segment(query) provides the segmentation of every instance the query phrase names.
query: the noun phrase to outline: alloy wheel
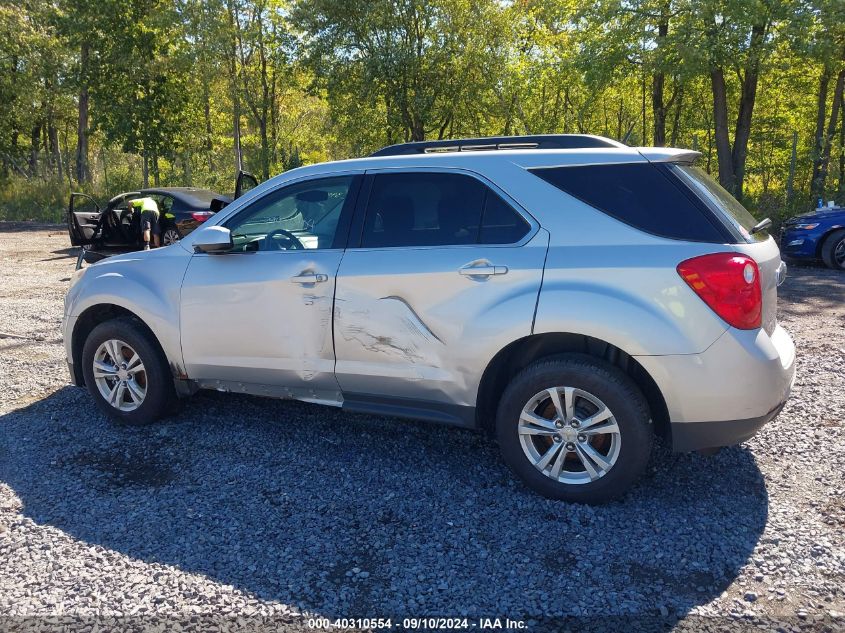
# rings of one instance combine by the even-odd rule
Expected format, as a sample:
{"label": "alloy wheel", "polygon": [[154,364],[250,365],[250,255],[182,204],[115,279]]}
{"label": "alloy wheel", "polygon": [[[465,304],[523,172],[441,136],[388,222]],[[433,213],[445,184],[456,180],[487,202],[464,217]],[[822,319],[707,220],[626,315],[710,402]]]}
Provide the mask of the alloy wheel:
{"label": "alloy wheel", "polygon": [[170,228],[165,230],[162,236],[162,245],[167,246],[179,241],[180,237],[175,228]]}
{"label": "alloy wheel", "polygon": [[93,363],[93,374],[96,385],[101,396],[114,408],[124,412],[130,412],[139,408],[144,401],[147,391],[147,377],[145,367],[137,352],[125,342],[115,339],[110,339],[103,342],[95,351]]}
{"label": "alloy wheel", "polygon": [[604,476],[613,468],[619,457],[621,445],[621,433],[613,413],[598,397],[581,389],[567,386],[559,386],[544,390],[534,395],[523,407],[518,426],[520,444],[526,456],[535,467],[553,480],[566,484],[583,484],[592,482]]}

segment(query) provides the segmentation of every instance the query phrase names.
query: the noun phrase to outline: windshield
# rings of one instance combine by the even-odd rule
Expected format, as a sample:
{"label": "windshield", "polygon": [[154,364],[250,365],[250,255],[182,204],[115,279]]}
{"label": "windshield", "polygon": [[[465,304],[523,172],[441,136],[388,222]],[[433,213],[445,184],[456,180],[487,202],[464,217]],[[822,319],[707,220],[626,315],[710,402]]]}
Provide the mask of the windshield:
{"label": "windshield", "polygon": [[752,235],[750,231],[758,222],[750,212],[714,179],[706,171],[696,166],[675,164],[671,166],[710,206],[720,211],[722,215],[742,236],[747,241],[763,241],[769,236],[764,229]]}

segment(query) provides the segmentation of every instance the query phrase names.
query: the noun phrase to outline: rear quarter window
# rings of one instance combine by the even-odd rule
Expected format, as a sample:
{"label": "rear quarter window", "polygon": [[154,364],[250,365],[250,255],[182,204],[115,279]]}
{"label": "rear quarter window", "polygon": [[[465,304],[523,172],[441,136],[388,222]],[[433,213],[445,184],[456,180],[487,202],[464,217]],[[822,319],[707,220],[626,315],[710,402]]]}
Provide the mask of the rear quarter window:
{"label": "rear quarter window", "polygon": [[639,230],[666,238],[702,242],[725,243],[726,236],[709,214],[673,181],[674,177],[651,163],[634,163],[541,168],[531,169],[531,173],[570,195],[611,216]]}

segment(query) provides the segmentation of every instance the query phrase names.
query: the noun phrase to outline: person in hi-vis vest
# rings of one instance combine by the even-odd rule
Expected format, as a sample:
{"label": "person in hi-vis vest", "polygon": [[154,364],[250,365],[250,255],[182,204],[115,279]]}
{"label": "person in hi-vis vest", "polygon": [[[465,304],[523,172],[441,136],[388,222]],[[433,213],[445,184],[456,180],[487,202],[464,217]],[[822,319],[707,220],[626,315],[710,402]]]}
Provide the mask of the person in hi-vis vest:
{"label": "person in hi-vis vest", "polygon": [[157,203],[150,197],[136,199],[131,201],[132,206],[136,212],[140,211],[140,223],[144,244],[144,250],[149,250],[152,236],[153,247],[160,247],[159,211]]}

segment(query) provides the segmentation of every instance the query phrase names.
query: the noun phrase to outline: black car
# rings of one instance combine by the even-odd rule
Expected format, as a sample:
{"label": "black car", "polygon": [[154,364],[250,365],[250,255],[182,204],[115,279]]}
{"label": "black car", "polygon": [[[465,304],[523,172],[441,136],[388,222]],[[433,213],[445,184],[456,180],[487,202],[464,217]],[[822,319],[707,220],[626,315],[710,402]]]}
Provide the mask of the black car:
{"label": "black car", "polygon": [[258,185],[255,177],[245,172],[240,172],[236,182],[235,193],[231,195],[221,194],[205,189],[189,187],[171,187],[151,188],[122,193],[114,197],[102,208],[91,196],[83,193],[72,193],[68,211],[68,226],[71,244],[82,248],[77,265],[84,260],[90,262],[118,253],[141,249],[143,244],[139,218],[130,208],[129,201],[144,197],[150,197],[158,203],[162,247],[171,244],[188,234],[206,220],[242,194]]}

